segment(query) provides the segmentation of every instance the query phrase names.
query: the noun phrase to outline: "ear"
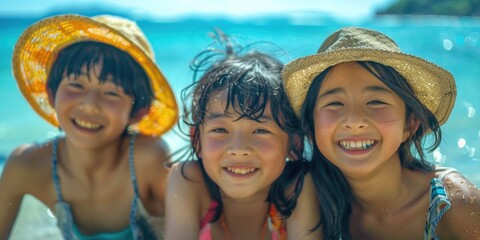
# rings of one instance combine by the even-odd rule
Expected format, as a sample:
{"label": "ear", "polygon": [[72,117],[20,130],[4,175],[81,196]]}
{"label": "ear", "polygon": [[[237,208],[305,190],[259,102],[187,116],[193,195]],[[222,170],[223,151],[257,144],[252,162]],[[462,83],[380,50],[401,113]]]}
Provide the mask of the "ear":
{"label": "ear", "polygon": [[406,121],[405,127],[402,139],[402,143],[406,141],[418,130],[420,123],[413,113],[410,113]]}
{"label": "ear", "polygon": [[292,136],[291,136],[289,140],[289,150],[287,156],[290,159],[295,160],[297,160],[301,157],[296,154],[298,153],[303,153],[304,148],[304,144],[303,139],[300,135],[296,134]]}
{"label": "ear", "polygon": [[142,119],[143,117],[144,116],[149,113],[150,107],[145,107],[141,109],[140,109],[136,112],[134,116],[132,116],[129,122],[129,124],[133,124],[136,123]]}

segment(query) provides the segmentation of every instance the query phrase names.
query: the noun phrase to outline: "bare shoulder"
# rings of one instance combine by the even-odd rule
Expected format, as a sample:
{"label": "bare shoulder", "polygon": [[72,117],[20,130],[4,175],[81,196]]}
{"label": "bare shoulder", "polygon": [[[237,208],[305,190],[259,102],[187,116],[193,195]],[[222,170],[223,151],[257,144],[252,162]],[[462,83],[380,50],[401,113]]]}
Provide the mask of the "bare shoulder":
{"label": "bare shoulder", "polygon": [[319,202],[317,198],[314,183],[311,174],[307,173],[304,177],[303,187],[300,196],[298,197],[296,206],[292,214],[287,220],[288,239],[322,239],[322,231],[321,227],[316,228],[314,231],[310,231],[318,224],[320,220],[320,211]]}
{"label": "bare shoulder", "polygon": [[202,173],[201,168],[199,163],[195,161],[185,161],[183,162],[178,162],[173,164],[170,170],[170,175],[172,175],[168,178],[172,178],[176,180],[175,181],[179,182],[183,182],[185,181],[195,185],[200,184],[204,185],[204,179]]}
{"label": "bare shoulder", "polygon": [[14,150],[8,158],[1,176],[1,182],[2,190],[10,189],[20,194],[23,193],[31,193],[35,195],[42,194],[42,192],[48,185],[51,181],[51,143],[44,144],[27,144],[19,146]]}
{"label": "bare shoulder", "polygon": [[135,141],[135,154],[144,159],[152,159],[164,161],[168,160],[167,158],[170,153],[169,148],[165,141],[159,137],[154,137],[141,135],[137,135]]}
{"label": "bare shoulder", "polygon": [[46,172],[43,161],[37,155],[43,155],[43,150],[34,145],[23,145],[16,148],[10,155],[0,176],[0,227],[0,238],[5,239],[8,237],[15,221],[22,199],[25,194],[30,193],[35,195],[34,191],[45,186],[45,182],[43,178],[38,176],[43,176],[42,172]]}
{"label": "bare shoulder", "polygon": [[50,172],[51,170],[51,144],[49,143],[40,145],[38,144],[27,144],[18,146],[11,154],[8,159],[5,166],[5,172],[12,171],[18,174],[26,173],[36,175],[44,173],[45,171]]}
{"label": "bare shoulder", "polygon": [[140,135],[138,135],[135,140],[134,153],[134,158],[135,166],[139,174],[154,175],[162,175],[164,178],[168,172],[165,165],[168,160],[169,156],[169,150],[168,146],[163,139]]}
{"label": "bare shoulder", "polygon": [[187,161],[185,162],[178,162],[172,165],[168,178],[168,184],[166,198],[166,219],[165,226],[166,232],[165,239],[191,239],[198,238],[200,228],[199,224],[206,211],[207,211],[210,203],[210,198],[203,179],[199,163],[195,161]]}
{"label": "bare shoulder", "polygon": [[184,196],[184,199],[188,199],[195,202],[200,203],[201,208],[207,209],[210,203],[210,197],[207,189],[205,183],[199,163],[195,161],[186,161],[184,162],[178,162],[172,165],[169,174],[167,184],[168,184],[167,191],[167,197],[174,196]]}
{"label": "bare shoulder", "polygon": [[[471,205],[476,203],[480,203],[480,199],[478,199],[480,192],[477,186],[476,186],[470,181],[462,174],[456,171],[453,171],[446,174],[443,179],[443,184],[450,200],[452,201],[452,204],[461,205]],[[471,201],[476,198],[477,201]]]}
{"label": "bare shoulder", "polygon": [[477,186],[476,186],[460,173],[455,171],[452,171],[445,175],[443,181],[444,186],[451,203],[451,207],[442,218],[438,227],[440,232],[446,235],[446,239],[450,238],[453,239],[476,239],[480,238],[480,232],[478,232],[480,225],[480,191]]}
{"label": "bare shoulder", "polygon": [[168,170],[165,166],[165,164],[168,160],[169,151],[166,143],[160,138],[156,138],[148,136],[137,135],[135,139],[134,159],[135,167],[140,186],[149,186],[153,191],[158,193],[159,198],[163,199],[163,193],[165,190],[165,182],[168,174]]}

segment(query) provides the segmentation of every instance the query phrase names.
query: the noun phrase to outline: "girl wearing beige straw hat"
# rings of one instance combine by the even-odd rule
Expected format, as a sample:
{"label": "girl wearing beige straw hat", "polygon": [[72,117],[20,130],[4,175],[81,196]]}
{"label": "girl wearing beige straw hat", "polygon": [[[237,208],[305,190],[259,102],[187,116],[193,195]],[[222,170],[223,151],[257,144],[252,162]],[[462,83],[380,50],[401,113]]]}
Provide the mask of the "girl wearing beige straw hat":
{"label": "girl wearing beige straw hat", "polygon": [[163,224],[165,184],[167,172],[162,163],[167,160],[168,149],[159,136],[170,129],[177,120],[177,104],[169,84],[155,64],[153,53],[146,38],[136,23],[124,18],[109,16],[86,17],[75,15],[61,15],[42,20],[29,27],[20,37],[14,49],[13,60],[14,75],[21,91],[34,110],[47,121],[63,130],[65,135],[44,143],[19,146],[10,156],[0,180],[0,239],[6,239],[9,235],[19,209],[20,202],[25,194],[31,194],[49,207],[55,215],[64,239],[155,239],[161,237]]}
{"label": "girl wearing beige straw hat", "polygon": [[[328,189],[332,195],[346,200],[347,206],[338,212],[345,223],[340,230],[343,239],[480,239],[480,190],[454,169],[435,166],[426,161],[424,150],[432,150],[438,146],[441,140],[440,125],[447,120],[455,102],[456,90],[453,76],[446,70],[423,59],[401,52],[395,42],[380,32],[361,28],[347,27],[339,30],[328,37],[321,46],[317,54],[297,59],[286,65],[283,72],[283,78],[287,94],[298,116],[302,118],[302,125],[313,146],[313,160],[314,170],[312,174],[318,189]],[[428,133],[432,138],[432,145],[427,148],[423,147],[424,138]]]}

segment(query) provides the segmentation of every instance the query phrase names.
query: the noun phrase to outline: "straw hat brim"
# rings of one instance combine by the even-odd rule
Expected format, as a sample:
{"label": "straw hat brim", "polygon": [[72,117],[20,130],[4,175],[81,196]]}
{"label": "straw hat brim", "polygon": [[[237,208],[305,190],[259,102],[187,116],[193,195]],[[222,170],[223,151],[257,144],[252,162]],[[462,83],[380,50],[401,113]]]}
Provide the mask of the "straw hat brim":
{"label": "straw hat brim", "polygon": [[428,61],[415,56],[398,52],[357,48],[341,49],[328,52],[323,52],[297,59],[287,64],[283,70],[282,76],[287,94],[290,100],[295,113],[299,116],[307,94],[313,79],[326,69],[339,63],[357,61],[373,61],[393,68],[405,78],[418,98],[436,117],[440,124],[443,124],[448,118],[455,103],[456,93],[456,88],[453,76],[446,70]]}
{"label": "straw hat brim", "polygon": [[56,115],[55,109],[50,106],[46,89],[46,81],[50,70],[59,52],[64,48],[72,44],[83,41],[97,41],[111,45],[128,53],[144,70],[150,81],[154,96],[150,111],[138,122],[130,126],[130,129],[146,135],[157,136],[171,129],[178,119],[178,109],[175,97],[169,84],[160,70],[152,59],[135,43],[116,29],[87,17],[76,15],[61,15],[42,20],[34,24],[23,32],[15,46],[12,60],[13,72],[21,92],[32,107],[39,115],[55,126],[59,125]]}

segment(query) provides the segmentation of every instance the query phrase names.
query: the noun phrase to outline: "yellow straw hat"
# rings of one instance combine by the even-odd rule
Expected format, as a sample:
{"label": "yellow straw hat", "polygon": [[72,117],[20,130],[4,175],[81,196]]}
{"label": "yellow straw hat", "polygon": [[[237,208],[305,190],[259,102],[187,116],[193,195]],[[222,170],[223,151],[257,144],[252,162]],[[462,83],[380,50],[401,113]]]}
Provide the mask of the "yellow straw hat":
{"label": "yellow straw hat", "polygon": [[415,56],[403,53],[392,39],[379,32],[367,29],[354,27],[346,27],[335,32],[325,40],[316,54],[297,59],[287,64],[283,70],[282,75],[285,88],[294,110],[297,116],[300,116],[302,107],[304,103],[306,96],[313,79],[326,69],[339,63],[355,61],[372,61],[391,67],[404,77],[418,98],[436,117],[440,124],[443,124],[448,118],[454,105],[456,96],[456,87],[454,78],[448,71],[428,61]]}
{"label": "yellow straw hat", "polygon": [[56,115],[55,109],[50,106],[46,89],[46,83],[50,70],[60,51],[70,45],[83,41],[96,41],[111,45],[130,54],[144,70],[149,79],[154,96],[149,112],[138,122],[130,126],[130,130],[137,131],[144,135],[158,136],[172,128],[178,117],[178,109],[175,97],[169,84],[155,63],[153,52],[147,39],[142,31],[135,22],[121,17],[106,15],[91,17],[76,15],[60,15],[44,19],[34,24],[22,33],[14,49],[12,62],[13,72],[20,90],[34,110],[42,117],[55,126],[59,125]]}

